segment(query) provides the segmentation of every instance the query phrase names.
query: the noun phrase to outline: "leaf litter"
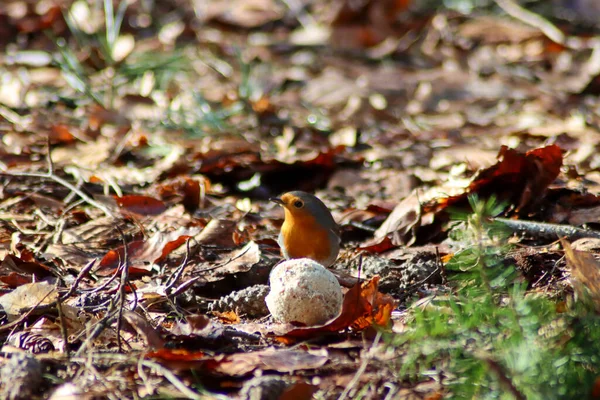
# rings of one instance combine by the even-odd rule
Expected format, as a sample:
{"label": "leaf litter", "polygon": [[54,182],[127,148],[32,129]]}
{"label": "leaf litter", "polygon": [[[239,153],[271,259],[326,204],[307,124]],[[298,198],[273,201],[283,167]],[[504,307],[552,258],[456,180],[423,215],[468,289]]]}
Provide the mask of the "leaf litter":
{"label": "leaf litter", "polygon": [[[454,253],[448,238],[453,212],[469,210],[469,196],[496,197],[508,205],[497,218],[519,234],[511,238],[522,247],[511,255],[531,289],[559,293],[572,291],[598,308],[598,278],[592,268],[598,247],[580,248],[579,236],[595,238],[599,205],[597,85],[599,70],[597,37],[565,28],[565,43],[552,42],[541,30],[504,15],[461,14],[447,9],[426,7],[420,1],[283,3],[270,1],[189,3],[159,2],[147,7],[137,3],[119,7],[106,0],[100,9],[87,0],[37,6],[18,0],[0,5],[3,87],[0,91],[0,286],[2,363],[25,351],[74,388],[47,379],[34,395],[48,397],[58,389],[121,398],[152,396],[249,396],[252,391],[278,390],[281,398],[336,398],[356,389],[360,379],[375,378],[368,398],[375,398],[386,381],[389,394],[439,399],[444,390],[432,381],[410,384],[394,381],[395,374],[378,362],[390,356],[376,345],[378,332],[398,332],[412,300],[422,301],[447,287],[444,264]],[[281,258],[276,240],[283,216],[267,199],[288,190],[313,191],[328,204],[342,228],[343,250],[334,271],[347,292],[339,317],[320,327],[277,326],[263,310],[269,271]],[[554,244],[562,236],[575,243],[562,242],[567,261]],[[101,391],[91,379],[102,381]]]}

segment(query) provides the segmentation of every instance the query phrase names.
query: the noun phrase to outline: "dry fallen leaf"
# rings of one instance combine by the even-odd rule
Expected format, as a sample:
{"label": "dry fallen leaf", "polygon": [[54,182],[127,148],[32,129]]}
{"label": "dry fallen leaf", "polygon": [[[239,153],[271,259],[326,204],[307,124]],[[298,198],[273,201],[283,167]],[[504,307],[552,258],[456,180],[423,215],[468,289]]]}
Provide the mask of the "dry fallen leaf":
{"label": "dry fallen leaf", "polygon": [[58,294],[55,284],[44,281],[40,281],[22,285],[5,295],[0,297],[0,304],[8,316],[9,321],[15,320],[30,309],[37,306],[43,306],[51,304],[57,300]]}
{"label": "dry fallen leaf", "polygon": [[[128,243],[127,248],[127,259],[130,270],[130,273],[146,273],[151,271],[155,265],[165,260],[172,251],[182,246],[189,239],[197,234],[200,229],[195,227],[187,228],[182,228],[169,232],[157,232],[153,236],[146,240],[140,240]],[[121,246],[114,250],[110,250],[102,259],[97,270],[98,275],[104,276],[112,274],[117,267],[124,261],[125,255],[125,248]]]}
{"label": "dry fallen leaf", "polygon": [[597,312],[600,312],[600,262],[596,259],[592,253],[583,251],[574,250],[566,240],[561,239],[561,243],[565,251],[565,255],[567,259],[567,263],[571,270],[571,274],[573,286],[579,297],[582,299],[590,298]]}
{"label": "dry fallen leaf", "polygon": [[206,366],[211,372],[233,376],[241,376],[249,373],[256,369],[267,370],[274,370],[283,373],[288,373],[299,370],[312,369],[318,368],[322,366],[329,360],[328,353],[326,349],[304,351],[283,349],[267,348],[266,350],[247,353],[239,353],[230,355],[220,358],[216,358],[207,362]]}

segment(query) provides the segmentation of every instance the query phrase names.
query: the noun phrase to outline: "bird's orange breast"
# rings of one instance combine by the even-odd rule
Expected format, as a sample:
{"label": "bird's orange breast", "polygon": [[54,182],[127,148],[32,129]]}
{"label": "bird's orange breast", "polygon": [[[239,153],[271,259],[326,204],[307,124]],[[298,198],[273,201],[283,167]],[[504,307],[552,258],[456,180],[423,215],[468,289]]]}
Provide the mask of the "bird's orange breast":
{"label": "bird's orange breast", "polygon": [[281,230],[282,245],[284,246],[288,258],[309,258],[321,263],[326,261],[331,258],[332,248],[331,235],[329,230],[308,219],[286,218]]}

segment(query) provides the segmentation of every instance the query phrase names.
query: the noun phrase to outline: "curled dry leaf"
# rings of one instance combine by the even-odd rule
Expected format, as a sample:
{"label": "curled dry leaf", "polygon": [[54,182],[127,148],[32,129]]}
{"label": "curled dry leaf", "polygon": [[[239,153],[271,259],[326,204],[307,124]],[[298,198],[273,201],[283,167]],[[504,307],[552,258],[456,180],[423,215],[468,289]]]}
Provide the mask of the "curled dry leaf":
{"label": "curled dry leaf", "polygon": [[229,355],[219,355],[211,358],[203,352],[193,352],[182,349],[170,349],[164,348],[157,351],[148,353],[147,357],[157,359],[171,368],[201,368],[205,371],[216,375],[237,376],[244,376],[257,369],[277,371],[283,373],[288,373],[299,370],[314,369],[321,367],[329,360],[328,352],[324,349],[307,351],[301,350],[280,349],[270,348],[260,351],[245,353],[237,353]]}
{"label": "curled dry leaf", "polygon": [[237,222],[232,220],[212,219],[195,238],[196,241],[201,244],[211,244],[216,246],[229,247],[234,246],[233,233],[237,226]]}
{"label": "curled dry leaf", "polygon": [[482,197],[487,197],[495,193],[500,200],[509,200],[516,208],[516,212],[532,207],[540,201],[549,184],[555,180],[563,163],[562,151],[558,145],[552,145],[534,149],[524,153],[503,145],[498,154],[498,162],[494,165],[479,172],[473,179],[466,191],[462,194],[441,199],[423,206],[424,211],[439,211],[466,201],[468,196],[472,194],[478,194]]}
{"label": "curled dry leaf", "polygon": [[251,267],[260,261],[260,253],[261,255],[259,245],[252,241],[246,244],[243,248],[234,251],[226,256],[225,265],[217,270],[219,275],[226,275],[249,271]]}
{"label": "curled dry leaf", "polygon": [[[131,242],[127,246],[127,254],[130,273],[146,273],[152,270],[154,265],[163,261],[168,257],[171,252],[185,243],[189,238],[193,237],[199,232],[199,228],[194,227],[190,228],[181,228],[168,233],[158,232],[148,239]],[[97,271],[97,275],[106,276],[112,274],[117,267],[124,261],[125,255],[125,248],[121,246],[114,250],[110,250],[101,260]]]}
{"label": "curled dry leaf", "polygon": [[596,259],[592,253],[585,251],[574,250],[567,240],[561,239],[561,243],[565,251],[565,255],[567,259],[567,263],[571,270],[571,274],[573,286],[581,300],[589,298],[592,302],[597,312],[600,312],[600,262]]}
{"label": "curled dry leaf", "polygon": [[304,350],[293,350],[269,348],[265,350],[248,353],[239,353],[215,358],[206,362],[206,367],[210,372],[232,376],[242,376],[251,372],[256,369],[269,370],[274,370],[283,373],[288,373],[300,370],[313,369],[321,367],[329,360],[327,349],[302,351]]}
{"label": "curled dry leaf", "polygon": [[210,182],[207,178],[201,177],[179,176],[160,183],[155,186],[154,191],[162,201],[180,201],[188,211],[193,211],[199,208],[204,208],[204,197],[206,193],[210,191]]}
{"label": "curled dry leaf", "polygon": [[142,215],[157,215],[163,213],[166,209],[166,205],[162,201],[148,196],[140,195],[127,195],[119,197],[114,195],[115,201],[122,211]]}
{"label": "curled dry leaf", "polygon": [[420,199],[416,191],[397,205],[392,212],[374,234],[374,243],[367,244],[367,248],[371,247],[375,244],[381,244],[390,232],[393,234],[392,243],[397,244],[403,243],[408,245],[413,243],[415,237],[412,231],[420,226],[421,219],[421,206]]}
{"label": "curled dry leaf", "polygon": [[[499,161],[494,165],[484,169],[475,175],[468,187],[461,194],[441,197],[442,191],[438,190],[421,193],[414,192],[398,205],[375,233],[373,241],[365,244],[365,249],[378,248],[373,246],[381,243],[391,234],[392,244],[413,244],[424,227],[428,227],[429,234],[434,235],[448,219],[447,211],[448,207],[468,207],[468,196],[476,194],[484,198],[495,195],[501,200],[509,201],[517,212],[529,209],[539,203],[548,187],[557,177],[563,162],[561,148],[555,145],[550,145],[523,153],[502,145],[497,157]],[[437,230],[431,227],[435,222]]]}
{"label": "curled dry leaf", "polygon": [[58,293],[56,290],[56,285],[48,282],[43,281],[41,282],[35,282],[19,286],[11,292],[5,295],[0,297],[0,304],[6,313],[10,321],[16,319],[23,313],[36,306],[43,306],[51,304],[57,299]]}
{"label": "curled dry leaf", "polygon": [[32,278],[28,276],[25,276],[16,272],[11,272],[7,275],[0,276],[0,282],[2,282],[10,288],[15,288],[24,284],[30,283],[32,282]]}
{"label": "curled dry leaf", "polygon": [[154,327],[150,323],[146,318],[139,314],[128,310],[123,310],[123,316],[127,322],[145,341],[147,345],[150,350],[157,350],[163,348],[164,342]]}
{"label": "curled dry leaf", "polygon": [[44,265],[34,261],[25,261],[23,258],[25,257],[18,257],[14,255],[8,254],[1,263],[0,267],[2,272],[9,271],[15,272],[19,274],[32,275],[38,278],[43,278],[48,277],[53,275],[52,269]]}

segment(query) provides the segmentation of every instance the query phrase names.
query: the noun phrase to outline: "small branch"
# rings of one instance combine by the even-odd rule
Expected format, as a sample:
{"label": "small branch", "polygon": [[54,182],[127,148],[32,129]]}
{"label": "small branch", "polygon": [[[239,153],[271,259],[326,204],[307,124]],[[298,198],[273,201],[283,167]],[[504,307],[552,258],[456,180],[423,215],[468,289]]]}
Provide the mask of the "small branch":
{"label": "small branch", "polygon": [[177,296],[185,291],[195,283],[204,278],[201,276],[197,276],[183,283],[177,287],[171,292],[166,296],[169,298],[173,298]]}
{"label": "small branch", "polygon": [[513,0],[496,0],[496,3],[510,16],[538,29],[546,36],[556,43],[563,44],[565,43],[565,37],[563,33],[550,22],[544,18],[522,7]]}
{"label": "small branch", "polygon": [[48,140],[48,150],[47,154],[48,172],[44,173],[20,172],[16,172],[0,171],[0,175],[14,177],[25,177],[46,179],[50,179],[72,191],[74,193],[87,203],[99,209],[104,212],[106,216],[115,218],[115,215],[109,208],[93,199],[81,190],[65,180],[61,178],[54,173],[54,164],[51,157],[50,145]]}
{"label": "small branch", "polygon": [[494,220],[502,223],[514,232],[517,233],[528,235],[538,238],[546,239],[554,241],[562,237],[563,237],[569,240],[575,240],[583,238],[596,238],[600,239],[600,232],[596,231],[579,228],[569,225],[564,225],[522,220],[515,220],[503,218],[494,218]]}
{"label": "small branch", "polygon": [[62,302],[60,296],[59,296],[57,300],[57,307],[60,324],[61,332],[63,340],[65,344],[65,352],[68,360],[70,357],[70,347],[68,337],[68,333],[65,319],[62,307]]}
{"label": "small branch", "polygon": [[44,173],[13,172],[8,172],[0,172],[0,175],[4,176],[17,177],[25,177],[46,179],[50,179],[67,188],[78,195],[79,197],[87,203],[99,209],[104,212],[106,216],[115,217],[115,215],[109,208],[102,204],[96,201],[92,198],[79,189],[74,186],[65,180],[55,175]]}
{"label": "small branch", "polygon": [[48,165],[48,174],[50,175],[54,175],[54,165],[53,161],[51,157],[51,149],[50,136],[47,136],[47,152],[46,156]]}
{"label": "small branch", "polygon": [[185,396],[189,399],[201,400],[206,398],[193,391],[174,374],[171,371],[159,364],[148,360],[143,360],[142,365],[152,370],[161,375],[165,378],[178,390]]}
{"label": "small branch", "polygon": [[123,232],[117,225],[116,227],[121,237],[123,244],[123,252],[124,256],[121,266],[120,264],[121,276],[119,286],[119,304],[118,308],[117,329],[117,342],[120,353],[122,350],[121,335],[122,321],[122,317],[123,311],[125,304],[125,299],[126,295],[125,290],[129,283],[129,275],[128,252],[127,241]]}
{"label": "small branch", "polygon": [[[372,357],[369,352],[365,352],[362,357],[362,361],[353,378],[347,386],[337,400],[345,400],[350,394],[350,392],[358,386],[360,379],[365,372]],[[371,349],[375,348],[378,345],[382,335],[381,332],[377,332],[377,334],[370,348]]]}
{"label": "small branch", "polygon": [[169,296],[172,289],[177,282],[181,276],[185,268],[188,264],[190,256],[190,238],[186,242],[186,253],[184,259],[181,264],[169,277],[166,282],[165,287],[165,293]]}
{"label": "small branch", "polygon": [[92,261],[88,262],[84,268],[82,269],[69,289],[62,297],[61,295],[61,301],[66,299],[72,295],[75,291],[81,281],[88,273],[96,263],[97,259],[93,259]]}
{"label": "small branch", "polygon": [[527,399],[514,385],[512,381],[505,373],[501,365],[497,362],[489,358],[485,358],[484,360],[490,369],[490,370],[494,372],[498,378],[501,384],[506,387],[511,394],[518,400],[525,400]]}
{"label": "small branch", "polygon": [[111,306],[106,314],[96,325],[94,329],[90,335],[86,339],[75,354],[76,357],[82,356],[87,349],[96,338],[100,336],[100,335],[108,325],[110,325],[117,316],[118,312],[113,312],[114,304],[111,304]]}

